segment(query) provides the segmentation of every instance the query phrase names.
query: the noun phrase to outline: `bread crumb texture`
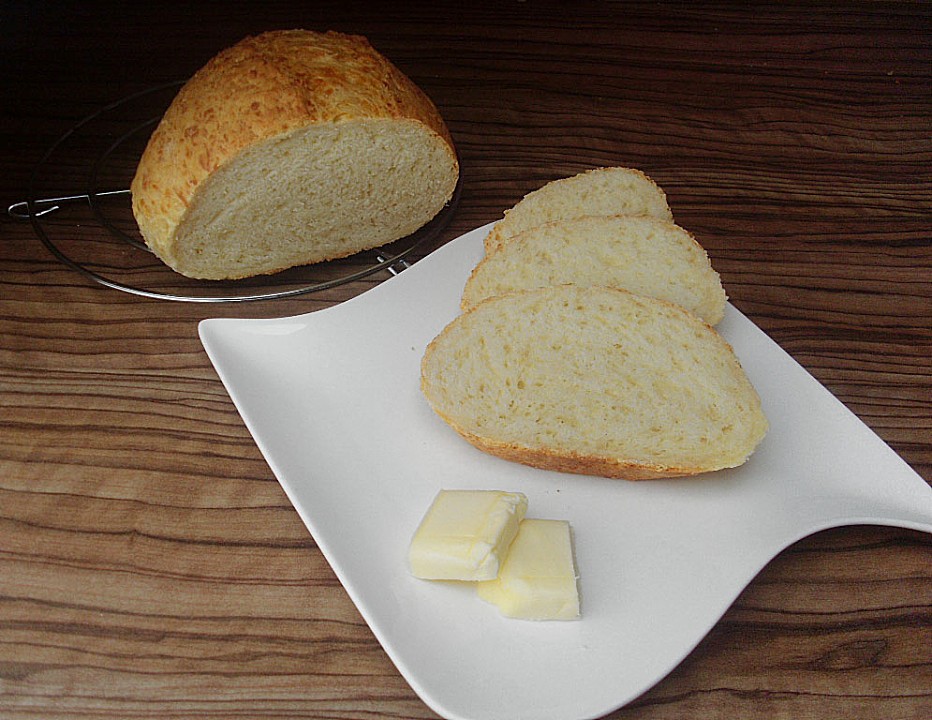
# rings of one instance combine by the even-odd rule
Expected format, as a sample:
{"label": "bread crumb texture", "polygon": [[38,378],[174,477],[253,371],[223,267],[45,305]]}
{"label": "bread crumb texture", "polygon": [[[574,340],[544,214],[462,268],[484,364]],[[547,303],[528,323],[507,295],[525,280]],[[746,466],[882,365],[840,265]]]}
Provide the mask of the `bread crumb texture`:
{"label": "bread crumb texture", "polygon": [[429,345],[422,361],[422,390],[433,409],[465,438],[486,452],[541,468],[630,479],[683,476],[737,466],[745,462],[768,430],[759,398],[730,347],[715,330],[688,311],[667,302],[612,288],[562,285],[491,297],[454,319]]}
{"label": "bread crumb texture", "polygon": [[506,211],[502,219],[495,224],[485,239],[486,250],[491,251],[516,234],[545,223],[588,215],[645,215],[671,221],[673,217],[665,193],[649,176],[637,169],[621,167],[604,167],[586,171],[573,176],[555,180],[528,194],[513,207]]}
{"label": "bread crumb texture", "polygon": [[132,183],[133,209],[141,232],[151,250],[181,274],[208,279],[228,279],[274,272],[289,267],[345,256],[404,237],[428,222],[451,197],[460,172],[451,136],[435,106],[417,86],[359,36],[296,30],[271,32],[246,39],[212,58],[179,92],[150,139]]}
{"label": "bread crumb texture", "polygon": [[562,284],[595,285],[620,288],[673,302],[697,314],[712,325],[716,324],[723,318],[726,296],[719,275],[713,268],[705,251],[689,232],[671,222],[646,216],[613,216],[590,216],[550,222],[519,233],[490,252],[474,269],[465,286],[462,305],[465,310],[486,298],[515,291]]}

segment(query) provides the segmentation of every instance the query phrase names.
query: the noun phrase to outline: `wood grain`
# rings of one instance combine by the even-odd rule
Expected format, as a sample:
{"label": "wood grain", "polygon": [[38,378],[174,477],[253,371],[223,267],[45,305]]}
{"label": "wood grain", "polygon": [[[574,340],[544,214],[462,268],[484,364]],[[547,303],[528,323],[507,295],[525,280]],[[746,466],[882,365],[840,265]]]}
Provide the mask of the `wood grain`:
{"label": "wood grain", "polygon": [[[549,180],[602,164],[640,166],[666,189],[676,218],[705,245],[733,301],[895,449],[927,482],[932,481],[932,171],[932,11],[923,3],[598,3],[508,2],[485,8],[462,3],[262,3],[255,6],[168,2],[111,9],[104,4],[7,3],[0,12],[0,53],[7,82],[0,132],[0,197],[5,207],[26,197],[35,165],[52,143],[82,118],[128,93],[188,76],[216,51],[255,31],[298,26],[363,33],[428,92],[447,119],[463,160],[464,190],[457,214],[435,246],[494,218],[527,192]],[[12,720],[68,718],[436,718],[401,678],[355,609],[262,459],[200,347],[195,324],[207,316],[273,317],[323,308],[370,288],[380,276],[305,298],[232,306],[202,306],[145,300],[98,287],[61,265],[38,241],[29,224],[2,217],[0,229],[0,717]],[[695,651],[663,682],[609,717],[613,720],[683,718],[918,718],[932,716],[932,540],[912,531],[857,526],[828,531],[794,544],[765,568]],[[88,185],[85,155],[114,137],[124,121],[114,118],[99,126],[38,183],[43,192],[64,192]],[[82,225],[74,246],[147,282],[165,282],[160,271],[103,242],[93,225]],[[134,166],[131,151],[106,172],[114,183]]]}

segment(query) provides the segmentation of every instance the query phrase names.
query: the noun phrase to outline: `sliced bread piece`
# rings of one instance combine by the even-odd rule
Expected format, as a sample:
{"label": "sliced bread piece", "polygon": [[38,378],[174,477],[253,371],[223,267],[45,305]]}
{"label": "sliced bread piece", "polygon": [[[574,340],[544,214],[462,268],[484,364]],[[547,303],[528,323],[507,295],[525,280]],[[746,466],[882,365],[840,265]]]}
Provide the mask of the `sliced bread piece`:
{"label": "sliced bread piece", "polygon": [[645,216],[588,216],[544,224],[519,233],[485,257],[474,269],[465,286],[462,302],[464,310],[489,297],[515,291],[560,284],[597,285],[622,288],[635,293],[667,300],[694,312],[711,325],[717,324],[723,317],[726,295],[717,272],[713,269],[705,251],[689,232],[671,222]]}
{"label": "sliced bread piece", "polygon": [[422,360],[422,391],[437,414],[477,448],[502,458],[545,469],[635,480],[689,475],[742,465],[764,436],[768,427],[759,398],[729,346],[713,328],[677,305],[616,289],[563,285],[492,297],[457,317],[430,343]]}
{"label": "sliced bread piece", "polygon": [[558,220],[588,215],[647,215],[668,220],[673,219],[664,191],[650,178],[639,170],[620,167],[590,169],[574,176],[553,181],[528,194],[512,208],[506,211],[503,218],[495,224],[485,240],[486,250],[492,250],[507,239],[534,226]]}

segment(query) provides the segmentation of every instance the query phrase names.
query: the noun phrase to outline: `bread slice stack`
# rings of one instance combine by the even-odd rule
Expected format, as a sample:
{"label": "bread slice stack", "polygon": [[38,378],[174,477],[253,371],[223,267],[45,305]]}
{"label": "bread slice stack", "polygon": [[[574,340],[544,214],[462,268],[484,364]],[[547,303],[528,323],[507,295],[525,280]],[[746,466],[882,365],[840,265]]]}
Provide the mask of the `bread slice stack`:
{"label": "bread slice stack", "polygon": [[486,241],[486,254],[467,281],[462,300],[463,311],[427,347],[421,365],[421,387],[430,405],[443,420],[479,449],[505,459],[544,469],[633,480],[688,476],[743,465],[769,429],[757,394],[729,345],[712,326],[722,318],[726,296],[704,250],[688,232],[674,225],[664,192],[643,173],[625,168],[603,168],[552,183],[526,196],[495,225]]}

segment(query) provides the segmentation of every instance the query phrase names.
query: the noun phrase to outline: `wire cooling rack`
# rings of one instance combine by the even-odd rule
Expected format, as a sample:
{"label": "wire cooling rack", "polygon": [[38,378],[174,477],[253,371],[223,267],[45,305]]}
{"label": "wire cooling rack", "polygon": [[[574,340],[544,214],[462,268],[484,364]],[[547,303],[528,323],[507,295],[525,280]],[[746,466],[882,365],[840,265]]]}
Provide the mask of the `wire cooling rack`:
{"label": "wire cooling rack", "polygon": [[[97,110],[73,126],[51,146],[31,171],[27,199],[8,206],[10,217],[30,222],[39,240],[59,261],[92,282],[130,294],[160,300],[209,303],[272,300],[323,291],[385,271],[395,275],[409,265],[416,251],[431,243],[449,223],[460,196],[461,180],[449,201],[433,220],[411,235],[374,250],[362,252],[348,258],[289,269],[276,274],[234,281],[209,281],[190,279],[175,273],[150,252],[140,235],[131,211],[129,184],[148,138],[184,81],[175,81],[136,92]],[[62,192],[60,179],[66,175],[77,186]]]}

